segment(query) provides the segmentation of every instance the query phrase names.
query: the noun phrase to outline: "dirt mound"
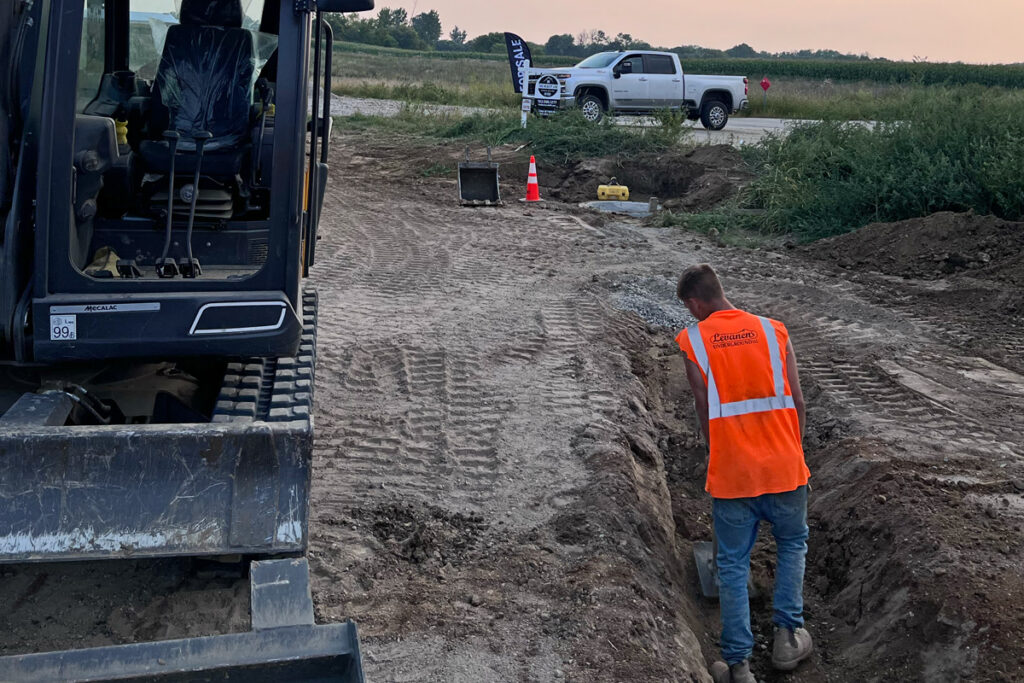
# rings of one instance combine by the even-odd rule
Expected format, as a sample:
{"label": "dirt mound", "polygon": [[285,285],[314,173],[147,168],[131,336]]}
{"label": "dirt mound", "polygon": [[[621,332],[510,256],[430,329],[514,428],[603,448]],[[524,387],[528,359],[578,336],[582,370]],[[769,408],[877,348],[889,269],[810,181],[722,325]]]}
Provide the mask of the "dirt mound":
{"label": "dirt mound", "polygon": [[1024,223],[1010,222],[990,216],[944,212],[925,217],[893,223],[875,223],[849,234],[821,241],[810,247],[811,253],[846,268],[866,269],[907,278],[936,279],[967,272],[973,277],[1003,282],[1017,287],[1024,286]]}
{"label": "dirt mound", "polygon": [[596,199],[597,187],[613,178],[630,189],[631,197],[642,200],[654,196],[667,201],[666,206],[691,210],[702,210],[714,206],[732,196],[749,176],[738,152],[729,145],[699,147],[687,152],[680,151],[657,155],[645,155],[629,158],[605,158],[584,160],[571,166],[549,171],[547,178],[541,173],[541,183],[552,198],[566,202],[590,201]]}
{"label": "dirt mound", "polygon": [[468,550],[474,547],[481,533],[488,526],[480,516],[448,513],[437,508],[429,507],[424,509],[408,504],[388,504],[370,511],[355,508],[351,514],[354,519],[368,522],[370,533],[397,557],[416,563],[424,562],[429,558],[457,563]]}

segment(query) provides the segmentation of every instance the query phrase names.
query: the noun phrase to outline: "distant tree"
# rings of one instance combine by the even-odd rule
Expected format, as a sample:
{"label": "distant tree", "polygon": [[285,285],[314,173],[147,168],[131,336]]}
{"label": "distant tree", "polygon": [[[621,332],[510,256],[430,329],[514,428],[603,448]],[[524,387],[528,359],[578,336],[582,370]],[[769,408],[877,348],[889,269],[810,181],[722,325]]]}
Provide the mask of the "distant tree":
{"label": "distant tree", "polygon": [[467,49],[474,52],[493,53],[502,53],[506,51],[504,33],[500,32],[491,32],[474,38],[466,43]]}
{"label": "distant tree", "polygon": [[395,46],[403,49],[418,50],[425,50],[428,46],[426,43],[411,26],[406,25],[402,25],[394,28],[390,31],[390,36],[395,42]]}
{"label": "distant tree", "polygon": [[614,50],[644,50],[651,49],[650,43],[636,40],[629,34],[619,33],[616,37],[607,43],[607,48]]}
{"label": "distant tree", "polygon": [[449,35],[451,42],[458,46],[466,45],[467,33],[465,30],[461,30],[457,25],[451,31]]}
{"label": "distant tree", "polygon": [[630,34],[619,33],[610,43],[611,46],[616,46],[621,49],[628,49],[632,47],[636,41],[633,38]]}
{"label": "distant tree", "polygon": [[722,58],[726,57],[725,52],[720,50],[705,48],[693,45],[674,47],[671,51],[679,55],[681,59],[714,58]]}
{"label": "distant tree", "polygon": [[390,10],[385,7],[377,17],[364,19],[355,14],[346,15],[327,13],[325,18],[331,26],[337,40],[384,46],[411,49],[426,49],[427,45],[408,24],[407,13],[403,10]]}
{"label": "distant tree", "polygon": [[[411,17],[405,9],[382,8],[376,17],[363,19],[357,14],[325,13],[325,19],[331,25],[337,40],[411,49],[433,48],[442,51],[469,51],[489,53],[505,53],[504,33],[492,32],[468,40],[467,32],[456,26],[451,29],[446,40],[442,40],[441,17],[435,9]],[[553,34],[544,45],[529,44],[534,57],[549,55],[583,57],[605,50],[633,50],[652,49],[651,45],[626,33],[620,33],[611,39],[603,30],[591,29],[579,32],[576,36],[569,34]],[[678,46],[670,50],[685,59],[759,58],[766,59],[889,62],[883,58],[873,58],[866,52],[858,55],[846,54],[830,49],[810,50],[806,49],[773,53],[756,50],[745,42],[724,51],[693,45]],[[925,59],[915,56],[915,62]]]}
{"label": "distant tree", "polygon": [[430,47],[435,47],[440,38],[442,30],[440,17],[436,9],[431,11],[414,16],[411,21],[411,25],[413,29],[424,42]]}
{"label": "distant tree", "polygon": [[546,53],[550,55],[576,55],[576,43],[574,37],[569,34],[561,34],[559,35],[552,35],[545,44]]}
{"label": "distant tree", "polygon": [[395,9],[387,8],[382,8],[378,14],[376,20],[379,26],[386,28],[397,27],[405,25],[408,20],[408,14],[406,10],[402,8]]}
{"label": "distant tree", "polygon": [[726,50],[726,54],[730,57],[737,58],[753,58],[758,57],[758,52],[746,43],[742,43]]}
{"label": "distant tree", "polygon": [[601,30],[590,29],[581,32],[577,34],[576,39],[577,44],[587,50],[604,47],[608,41],[606,34]]}

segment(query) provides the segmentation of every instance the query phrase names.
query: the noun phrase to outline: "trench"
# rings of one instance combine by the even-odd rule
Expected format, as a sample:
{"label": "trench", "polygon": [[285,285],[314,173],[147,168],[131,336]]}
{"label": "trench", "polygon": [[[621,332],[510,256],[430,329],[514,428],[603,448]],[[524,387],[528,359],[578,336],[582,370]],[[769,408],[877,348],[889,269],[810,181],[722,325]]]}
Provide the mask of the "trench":
{"label": "trench", "polygon": [[[946,578],[942,568],[932,578],[915,557],[937,553],[946,542],[929,536],[927,510],[920,509],[923,496],[942,497],[943,490],[929,490],[924,477],[873,454],[893,448],[889,443],[852,436],[813,372],[801,369],[802,383],[809,407],[805,454],[813,476],[809,510],[810,539],[805,580],[805,617],[815,643],[815,654],[794,673],[782,674],[771,670],[771,595],[774,576],[774,547],[768,526],[763,524],[753,553],[751,609],[755,646],[752,664],[759,681],[825,681],[906,680],[948,681],[971,680],[1014,680],[1014,666],[978,677],[978,650],[971,637],[978,625],[948,596],[957,592],[929,583]],[[669,551],[680,573],[673,592],[679,623],[696,634],[706,663],[719,659],[717,602],[702,598],[692,557],[693,542],[711,540],[710,499],[703,490],[707,451],[698,436],[695,413],[685,377],[684,361],[668,329],[650,324],[645,340],[630,350],[633,373],[644,387],[643,405],[657,453],[647,455],[657,461],[667,494],[657,518],[672,520],[663,531],[672,538]],[[901,542],[911,544],[911,553],[901,552]]]}

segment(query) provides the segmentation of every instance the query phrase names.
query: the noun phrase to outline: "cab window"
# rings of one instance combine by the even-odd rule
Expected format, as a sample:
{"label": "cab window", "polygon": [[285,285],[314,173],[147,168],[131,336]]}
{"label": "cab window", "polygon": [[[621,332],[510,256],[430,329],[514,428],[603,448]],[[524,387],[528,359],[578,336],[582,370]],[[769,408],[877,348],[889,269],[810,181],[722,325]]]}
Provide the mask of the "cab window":
{"label": "cab window", "polygon": [[167,32],[170,26],[178,23],[178,13],[176,0],[151,0],[142,3],[137,0],[130,3],[129,24],[129,68],[139,76],[151,80],[155,78]]}
{"label": "cab window", "polygon": [[621,61],[617,69],[620,73],[633,74],[640,74],[645,73],[644,67],[643,56],[639,55],[633,55],[627,57]]}
{"label": "cab window", "polygon": [[[130,0],[130,16],[129,68],[139,76],[151,80],[155,78],[169,27],[178,23],[180,14],[181,0]],[[265,0],[243,0],[243,27],[256,34],[259,30]],[[265,36],[257,35],[258,42],[267,40]],[[264,51],[263,44],[257,44],[260,52]],[[275,40],[271,49],[277,45]]]}
{"label": "cab window", "polygon": [[85,14],[83,24],[82,47],[79,57],[79,68],[77,92],[77,110],[80,114],[97,93],[104,73],[106,49],[104,0],[88,0],[85,6]]}
{"label": "cab window", "polygon": [[662,55],[644,55],[645,69],[645,73],[651,74],[672,75],[676,74],[675,62],[670,56]]}

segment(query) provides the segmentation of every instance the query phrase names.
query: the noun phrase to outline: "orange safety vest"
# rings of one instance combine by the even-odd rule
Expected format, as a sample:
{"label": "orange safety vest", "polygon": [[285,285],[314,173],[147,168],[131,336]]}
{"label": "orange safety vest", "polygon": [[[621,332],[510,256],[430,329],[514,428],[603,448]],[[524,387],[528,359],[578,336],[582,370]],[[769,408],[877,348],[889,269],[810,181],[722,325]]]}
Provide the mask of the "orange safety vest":
{"label": "orange safety vest", "polygon": [[710,456],[705,489],[715,498],[736,499],[792,491],[807,483],[810,474],[804,459],[798,418],[786,372],[786,354],[788,332],[782,323],[737,310],[714,312],[704,321],[679,333],[676,340],[683,352],[700,368],[708,392]]}

